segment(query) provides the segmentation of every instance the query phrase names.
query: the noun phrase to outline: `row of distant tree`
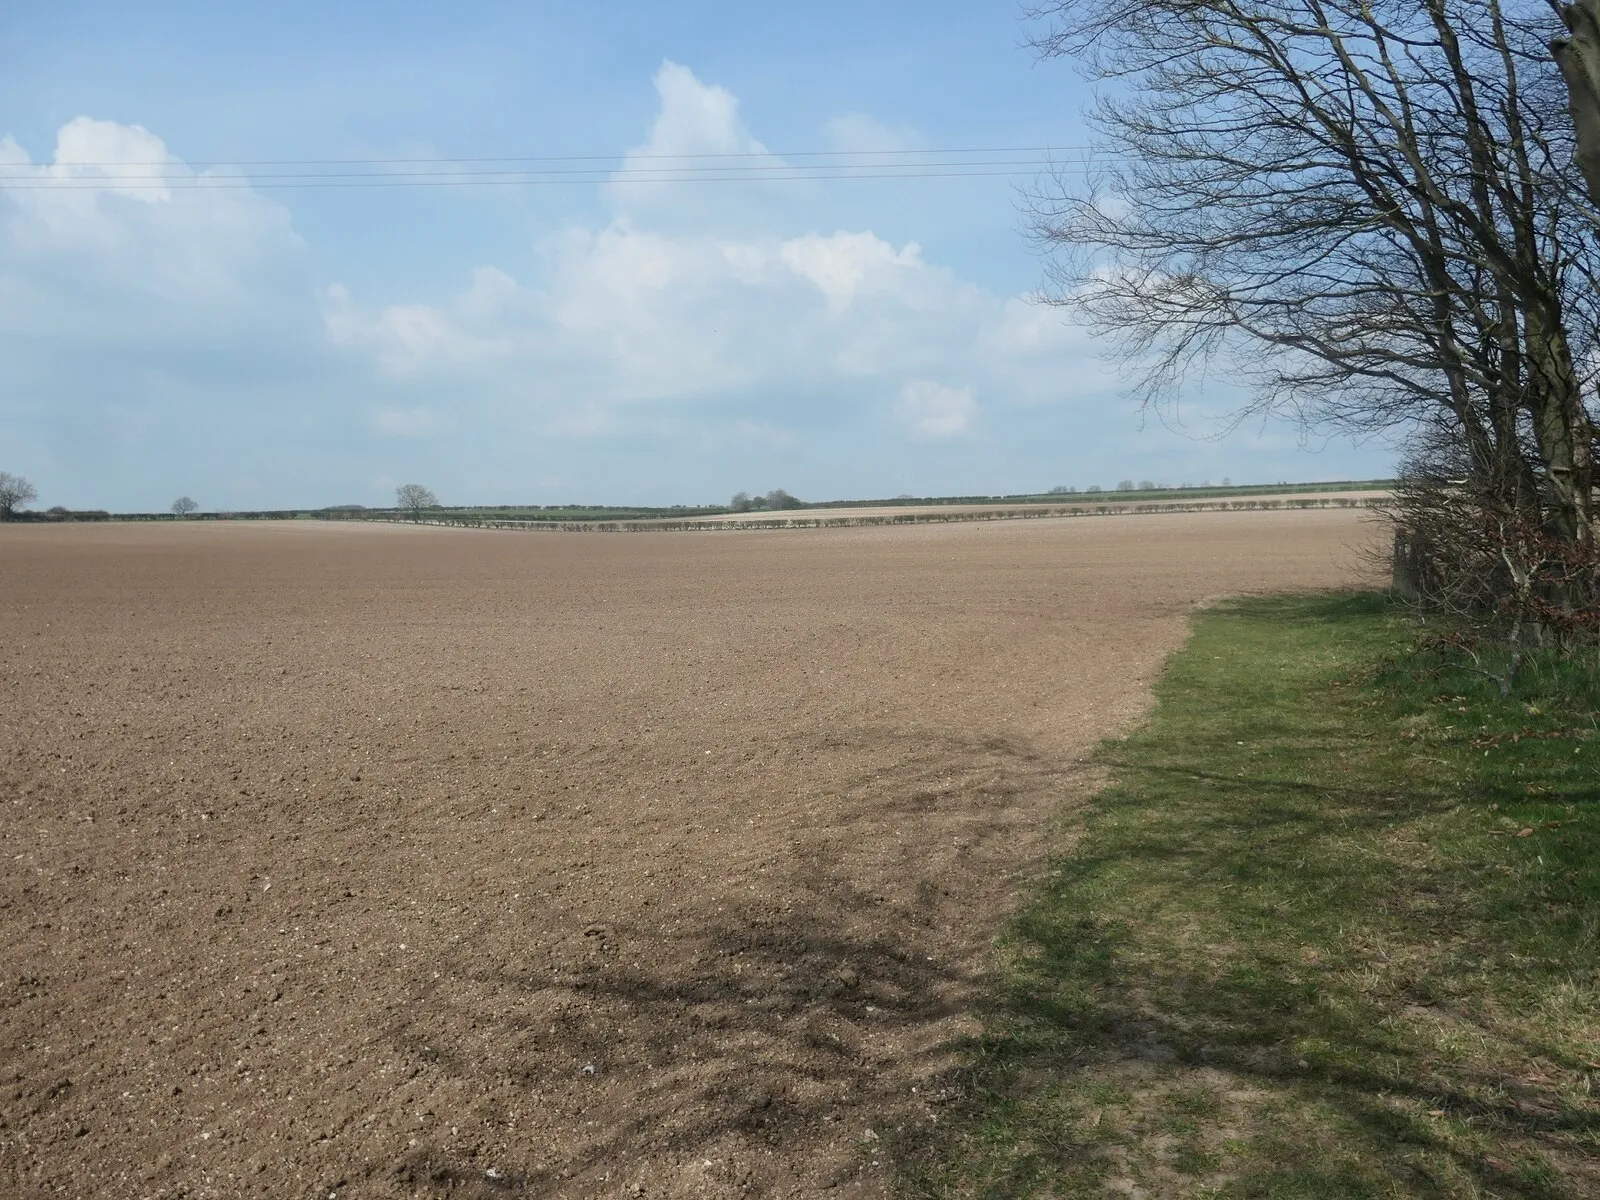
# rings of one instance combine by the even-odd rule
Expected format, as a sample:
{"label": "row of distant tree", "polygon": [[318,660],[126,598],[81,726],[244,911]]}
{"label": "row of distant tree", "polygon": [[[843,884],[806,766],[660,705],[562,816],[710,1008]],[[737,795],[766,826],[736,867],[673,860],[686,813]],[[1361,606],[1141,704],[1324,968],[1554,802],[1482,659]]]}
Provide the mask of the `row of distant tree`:
{"label": "row of distant tree", "polygon": [[[736,513],[795,510],[804,507],[806,503],[780,487],[762,495],[741,491],[730,498],[729,509]],[[20,509],[37,499],[36,488],[25,478],[0,471],[0,520],[10,520]],[[438,508],[439,502],[434,492],[422,484],[408,483],[396,488],[396,509],[418,521],[427,510]],[[1116,484],[1114,490],[1120,492],[1164,490],[1170,486],[1149,480],[1138,481],[1126,479]],[[199,504],[186,494],[175,500],[170,507],[171,514],[185,519],[199,510]],[[1077,486],[1059,485],[1048,490],[1051,495],[1080,494]],[[1084,494],[1101,494],[1106,490],[1097,483],[1081,489]],[[63,508],[49,511],[65,516],[70,511]],[[1231,479],[1223,478],[1220,486],[1231,487]],[[1212,486],[1208,479],[1199,486]]]}
{"label": "row of distant tree", "polygon": [[729,505],[730,510],[736,513],[742,513],[756,511],[777,511],[798,509],[805,506],[805,502],[780,488],[771,491],[763,495],[758,494],[754,495],[743,491],[736,493],[731,499]]}
{"label": "row of distant tree", "polygon": [[[1123,479],[1116,484],[1114,490],[1120,492],[1173,490],[1174,486],[1184,489],[1195,487],[1208,488],[1214,486],[1210,480],[1204,480],[1198,486],[1186,482],[1179,485],[1171,485],[1149,480],[1135,481],[1131,479]],[[1058,485],[1049,489],[1050,495],[1061,495],[1080,494],[1080,488],[1070,485]],[[1092,484],[1082,489],[1083,494],[1100,494],[1107,490],[1098,484]],[[1226,487],[1233,487],[1231,478],[1225,476],[1217,486]]]}
{"label": "row of distant tree", "polygon": [[[0,471],[0,521],[10,521],[29,504],[37,500],[37,490],[27,478]],[[397,508],[418,520],[425,510],[438,507],[439,502],[431,490],[419,484],[406,484],[396,489]],[[199,510],[200,506],[196,500],[184,494],[173,501],[169,511],[178,518],[187,518]],[[60,506],[48,510],[51,515],[67,516],[72,511]]]}
{"label": "row of distant tree", "polygon": [[[31,482],[24,477],[0,471],[0,521],[11,521],[20,510],[37,499],[37,490]],[[172,503],[170,510],[177,517],[186,517],[199,510],[198,502],[187,496],[181,496]],[[69,514],[71,510],[58,506],[47,511],[53,515],[64,516]]]}

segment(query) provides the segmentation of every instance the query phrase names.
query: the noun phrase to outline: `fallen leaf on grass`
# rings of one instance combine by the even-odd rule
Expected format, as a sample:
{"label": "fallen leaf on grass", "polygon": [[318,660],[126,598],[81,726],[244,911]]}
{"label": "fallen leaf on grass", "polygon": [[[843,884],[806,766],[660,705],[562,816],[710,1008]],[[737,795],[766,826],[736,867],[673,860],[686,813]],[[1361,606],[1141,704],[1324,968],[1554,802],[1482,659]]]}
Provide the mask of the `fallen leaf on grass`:
{"label": "fallen leaf on grass", "polygon": [[1531,836],[1534,832],[1533,828],[1529,827],[1525,827],[1518,831],[1516,835],[1518,838]]}

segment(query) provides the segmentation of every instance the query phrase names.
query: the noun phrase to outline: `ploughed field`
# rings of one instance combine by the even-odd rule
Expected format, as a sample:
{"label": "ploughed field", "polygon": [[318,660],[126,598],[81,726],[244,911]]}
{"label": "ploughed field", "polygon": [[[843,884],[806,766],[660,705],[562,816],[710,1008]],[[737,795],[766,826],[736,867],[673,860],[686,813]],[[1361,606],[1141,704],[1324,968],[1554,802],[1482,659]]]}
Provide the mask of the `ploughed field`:
{"label": "ploughed field", "polygon": [[232,1197],[882,1195],[896,1131],[928,1131],[960,1087],[959,1054],[993,935],[1046,846],[1051,816],[1092,781],[1084,755],[1142,713],[1150,679],[1183,636],[1190,606],[1215,593],[1350,584],[1374,527],[1359,511],[1327,510],[752,533],[543,536],[335,523],[0,526],[0,1195]]}

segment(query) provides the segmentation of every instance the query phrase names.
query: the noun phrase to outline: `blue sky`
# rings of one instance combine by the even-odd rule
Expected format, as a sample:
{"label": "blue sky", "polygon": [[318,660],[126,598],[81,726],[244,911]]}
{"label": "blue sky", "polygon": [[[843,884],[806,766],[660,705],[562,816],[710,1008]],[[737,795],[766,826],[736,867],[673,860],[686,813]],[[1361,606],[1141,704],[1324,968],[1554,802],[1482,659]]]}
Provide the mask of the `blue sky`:
{"label": "blue sky", "polygon": [[[1015,178],[510,186],[273,188],[269,173],[481,169],[440,159],[589,156],[638,169],[675,161],[646,155],[743,154],[742,164],[787,169],[810,153],[1081,145],[1083,90],[1064,63],[1037,65],[1021,44],[1026,32],[1010,4],[418,3],[57,3],[0,6],[9,69],[0,79],[0,173],[12,181],[76,185],[0,190],[0,468],[32,478],[43,506],[161,508],[185,492],[209,509],[387,502],[397,482],[424,481],[446,502],[719,502],[735,491],[783,487],[806,498],[1004,492],[1149,478],[1166,482],[1366,477],[1388,470],[1389,450],[1303,440],[1290,427],[1256,424],[1218,441],[1203,437],[1226,394],[1194,389],[1181,432],[1142,418],[1091,337],[1030,300],[1043,266],[1021,234]],[[214,164],[414,159],[411,166],[219,166]],[[53,162],[124,164],[59,169]]]}

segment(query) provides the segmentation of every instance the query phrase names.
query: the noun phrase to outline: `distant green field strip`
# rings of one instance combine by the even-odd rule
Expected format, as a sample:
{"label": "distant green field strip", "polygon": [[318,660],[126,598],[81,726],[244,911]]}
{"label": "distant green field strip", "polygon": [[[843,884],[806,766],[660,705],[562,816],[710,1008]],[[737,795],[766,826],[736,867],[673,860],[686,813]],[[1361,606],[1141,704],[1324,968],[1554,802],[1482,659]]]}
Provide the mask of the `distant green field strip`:
{"label": "distant green field strip", "polygon": [[1265,484],[1184,488],[1178,487],[1122,491],[1114,490],[1037,493],[1005,495],[916,498],[904,496],[886,499],[819,502],[806,507],[846,508],[851,507],[912,507],[946,505],[1112,502],[1135,500],[1179,500],[1271,495],[1334,493],[1352,491],[1386,491],[1394,486],[1394,480],[1379,480]]}

